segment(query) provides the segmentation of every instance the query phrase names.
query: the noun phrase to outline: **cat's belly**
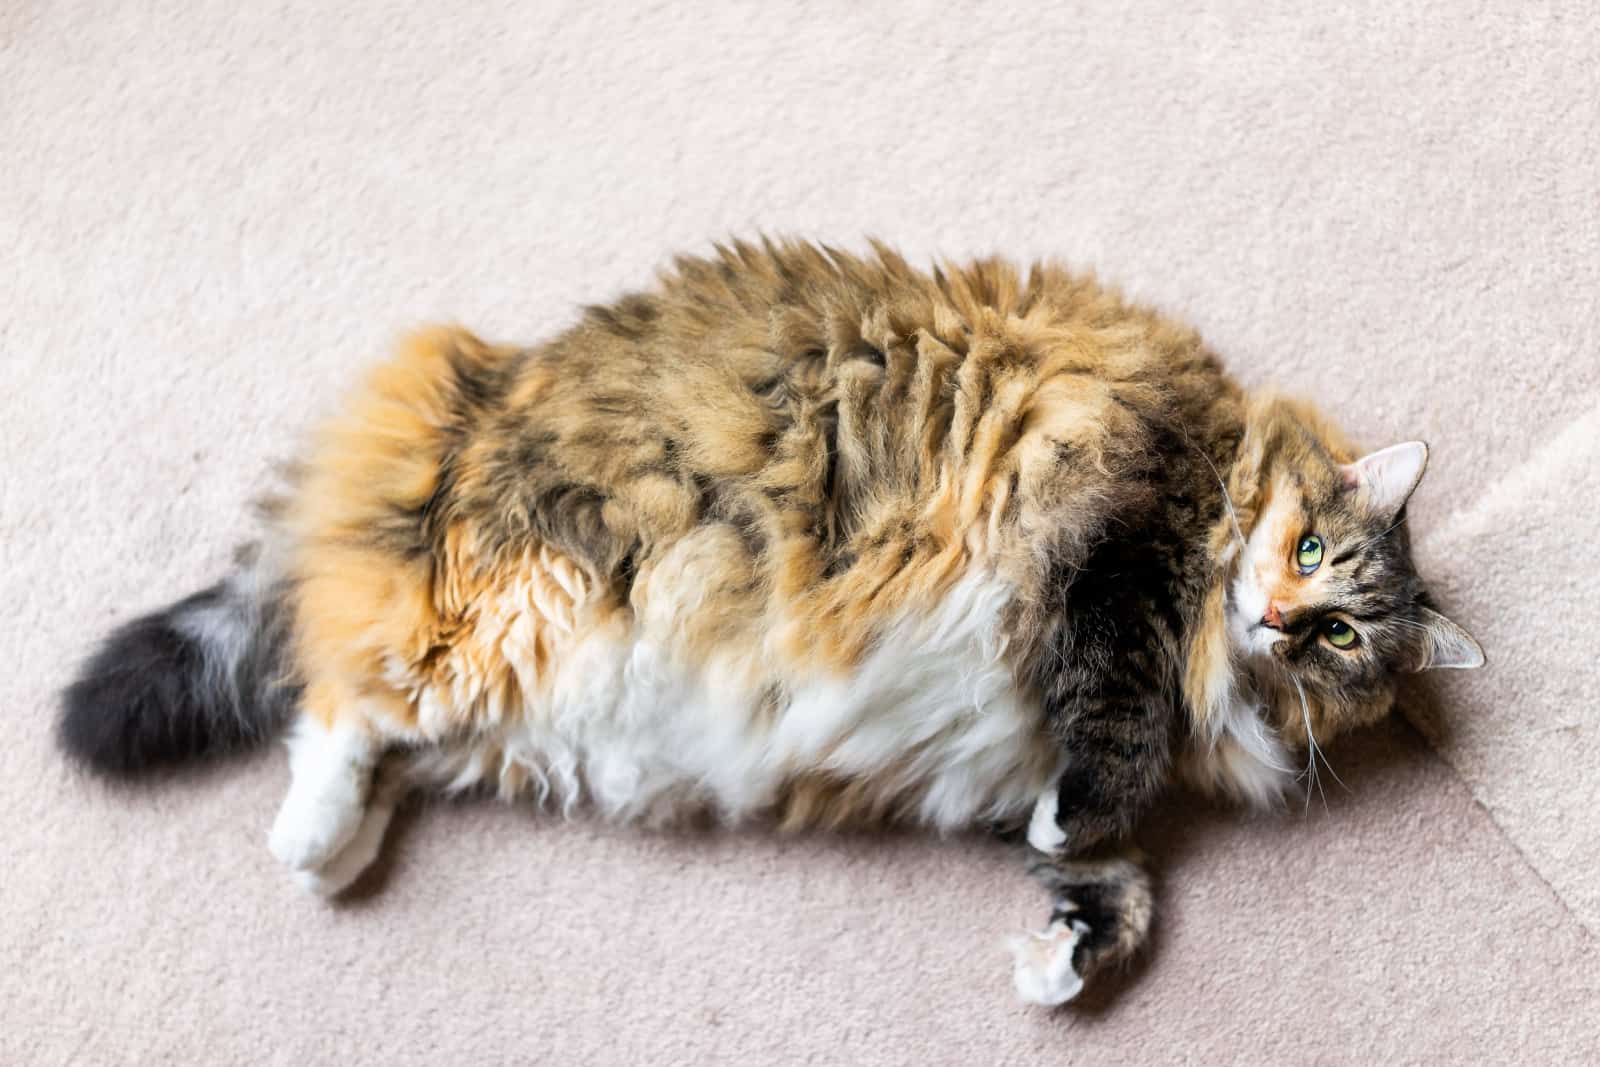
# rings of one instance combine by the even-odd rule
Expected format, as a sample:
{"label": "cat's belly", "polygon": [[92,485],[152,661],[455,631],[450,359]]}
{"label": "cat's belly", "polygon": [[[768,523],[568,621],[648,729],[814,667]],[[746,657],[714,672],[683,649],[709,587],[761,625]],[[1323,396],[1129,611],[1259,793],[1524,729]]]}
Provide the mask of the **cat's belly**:
{"label": "cat's belly", "polygon": [[906,821],[946,830],[1024,818],[1058,769],[1056,749],[1044,732],[1038,704],[1017,686],[1000,627],[1010,590],[994,578],[969,577],[956,584],[934,611],[903,619],[883,632],[852,671],[844,673],[781,664],[762,641],[733,641],[690,663],[669,630],[644,619],[616,618],[573,637],[522,714],[504,716],[496,725],[417,757],[422,770],[454,787],[493,782],[507,796],[526,793],[569,810],[585,803],[614,818],[658,821],[708,811],[731,821],[772,816],[795,824]]}

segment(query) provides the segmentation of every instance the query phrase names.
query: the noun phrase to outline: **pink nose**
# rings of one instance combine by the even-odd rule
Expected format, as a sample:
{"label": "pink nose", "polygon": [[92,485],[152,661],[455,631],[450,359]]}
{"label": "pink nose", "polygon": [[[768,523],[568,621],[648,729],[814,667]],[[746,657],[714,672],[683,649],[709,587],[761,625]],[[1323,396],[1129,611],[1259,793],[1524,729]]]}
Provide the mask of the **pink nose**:
{"label": "pink nose", "polygon": [[1261,624],[1271,628],[1281,630],[1283,626],[1283,620],[1280,610],[1277,605],[1269,603],[1261,620]]}

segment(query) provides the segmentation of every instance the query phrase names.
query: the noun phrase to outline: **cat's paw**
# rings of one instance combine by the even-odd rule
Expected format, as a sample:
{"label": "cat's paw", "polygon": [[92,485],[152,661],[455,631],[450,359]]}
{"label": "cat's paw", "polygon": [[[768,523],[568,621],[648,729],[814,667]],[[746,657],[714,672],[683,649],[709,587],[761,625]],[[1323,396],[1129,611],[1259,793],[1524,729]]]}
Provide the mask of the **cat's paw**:
{"label": "cat's paw", "polygon": [[360,727],[347,724],[330,729],[304,715],[295,725],[288,739],[291,784],[269,834],[269,848],[276,858],[296,872],[324,866],[356,836],[366,812],[376,756],[371,742]]}
{"label": "cat's paw", "polygon": [[292,880],[303,890],[324,897],[333,897],[353,885],[378,857],[393,815],[406,790],[406,780],[401,767],[392,762],[378,768],[373,775],[358,826],[353,835],[320,863],[292,870]]}
{"label": "cat's paw", "polygon": [[393,812],[393,803],[375,802],[367,810],[355,834],[345,845],[319,866],[293,870],[292,877],[295,884],[305,891],[324,897],[332,897],[350,887],[377,858]]}
{"label": "cat's paw", "polygon": [[1063,918],[1053,921],[1045,931],[1014,936],[1008,943],[1014,960],[1013,982],[1020,999],[1029,1004],[1050,1007],[1058,1006],[1072,1000],[1082,989],[1085,982],[1074,966],[1074,956],[1079,942],[1090,929],[1082,921]]}
{"label": "cat's paw", "polygon": [[[1052,909],[1046,936],[1054,933],[1056,946],[1065,959],[1048,958],[1058,969],[1070,966],[1070,972],[1080,981],[1095,982],[1106,972],[1130,965],[1147,940],[1153,915],[1153,896],[1149,877],[1136,850],[1126,849],[1097,857],[1060,858],[1037,857],[1029,868],[1051,891]],[[1023,986],[1019,955],[1018,989],[1027,1000],[1030,994]],[[1044,946],[1031,946],[1034,957],[1044,957]],[[1045,974],[1037,964],[1032,971]]]}
{"label": "cat's paw", "polygon": [[352,774],[310,782],[296,778],[277,815],[269,835],[269,849],[278,860],[295,871],[307,871],[321,866],[333,859],[357,834],[361,827],[365,808],[365,784]]}

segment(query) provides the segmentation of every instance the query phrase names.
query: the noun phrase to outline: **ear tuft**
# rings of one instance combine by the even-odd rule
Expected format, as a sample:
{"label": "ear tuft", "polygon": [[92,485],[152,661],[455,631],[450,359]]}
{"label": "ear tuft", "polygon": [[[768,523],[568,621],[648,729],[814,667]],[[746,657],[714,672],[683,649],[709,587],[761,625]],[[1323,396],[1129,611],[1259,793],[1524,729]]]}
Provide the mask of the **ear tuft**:
{"label": "ear tuft", "polygon": [[1386,519],[1399,512],[1419,483],[1427,464],[1429,450],[1422,441],[1411,441],[1389,447],[1369,454],[1340,468],[1347,486],[1357,491],[1373,511]]}
{"label": "ear tuft", "polygon": [[1424,607],[1421,611],[1421,620],[1425,630],[1422,659],[1416,670],[1443,669],[1474,669],[1485,665],[1484,651],[1470,634],[1440,613]]}

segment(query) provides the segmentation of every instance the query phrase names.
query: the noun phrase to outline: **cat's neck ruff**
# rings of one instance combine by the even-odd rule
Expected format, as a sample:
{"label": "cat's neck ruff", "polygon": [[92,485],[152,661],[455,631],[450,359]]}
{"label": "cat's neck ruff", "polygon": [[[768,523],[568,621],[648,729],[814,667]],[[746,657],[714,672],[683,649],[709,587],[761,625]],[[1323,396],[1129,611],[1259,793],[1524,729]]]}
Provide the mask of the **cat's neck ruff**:
{"label": "cat's neck ruff", "polygon": [[1206,733],[1196,740],[1194,756],[1201,765],[1190,772],[1200,771],[1198,783],[1214,792],[1224,792],[1256,806],[1269,806],[1281,800],[1295,773],[1286,749],[1274,727],[1266,720],[1267,704],[1257,693],[1248,669],[1238,668],[1227,692],[1208,716]]}

